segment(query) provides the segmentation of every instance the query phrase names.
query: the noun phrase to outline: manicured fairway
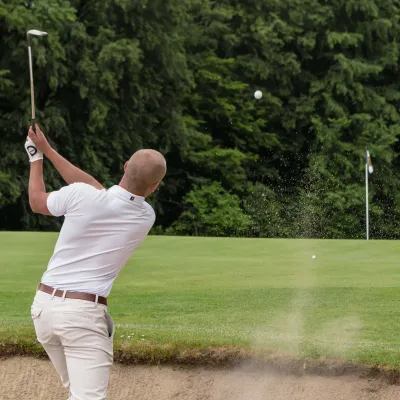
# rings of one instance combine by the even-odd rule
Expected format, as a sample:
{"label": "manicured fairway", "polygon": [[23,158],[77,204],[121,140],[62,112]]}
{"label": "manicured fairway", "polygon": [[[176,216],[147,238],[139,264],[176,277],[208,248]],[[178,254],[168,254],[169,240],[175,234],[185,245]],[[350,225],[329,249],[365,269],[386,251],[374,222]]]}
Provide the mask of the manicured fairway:
{"label": "manicured fairway", "polygon": [[[181,348],[231,346],[288,352],[296,356],[338,356],[345,359],[400,367],[400,245],[396,240],[387,242],[239,239],[157,237],[147,239],[118,277],[111,296],[109,310],[117,324],[115,340],[117,349],[126,346],[172,345]],[[25,346],[34,346],[34,335],[30,318],[30,307],[37,285],[50,257],[57,235],[42,233],[14,233],[0,232],[0,345],[19,342]]]}

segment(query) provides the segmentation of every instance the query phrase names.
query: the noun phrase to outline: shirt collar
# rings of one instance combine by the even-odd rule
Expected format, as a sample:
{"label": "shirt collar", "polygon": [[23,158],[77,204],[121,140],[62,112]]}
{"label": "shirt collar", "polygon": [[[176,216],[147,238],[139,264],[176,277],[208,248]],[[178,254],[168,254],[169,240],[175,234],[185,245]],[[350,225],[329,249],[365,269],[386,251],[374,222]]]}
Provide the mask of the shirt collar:
{"label": "shirt collar", "polygon": [[140,205],[144,203],[145,198],[141,196],[138,196],[129,192],[120,186],[119,185],[115,185],[110,188],[109,189],[108,191],[112,193],[117,197],[127,202],[131,203],[135,203]]}

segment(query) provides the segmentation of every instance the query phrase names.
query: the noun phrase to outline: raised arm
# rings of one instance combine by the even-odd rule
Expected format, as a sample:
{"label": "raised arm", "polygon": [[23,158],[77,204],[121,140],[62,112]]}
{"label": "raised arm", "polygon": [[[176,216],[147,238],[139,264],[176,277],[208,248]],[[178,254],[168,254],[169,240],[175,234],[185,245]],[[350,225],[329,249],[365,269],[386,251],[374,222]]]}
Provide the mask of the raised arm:
{"label": "raised arm", "polygon": [[29,137],[34,143],[38,150],[42,152],[52,163],[63,178],[68,184],[79,182],[88,184],[98,189],[103,189],[103,186],[93,177],[75,166],[59,154],[51,147],[43,133],[36,124],[36,135],[31,129],[29,132]]}
{"label": "raised arm", "polygon": [[47,215],[51,215],[47,207],[47,199],[49,195],[46,191],[44,182],[43,177],[43,160],[38,160],[31,163],[30,175],[29,182],[29,203],[31,208],[33,212],[42,214]]}

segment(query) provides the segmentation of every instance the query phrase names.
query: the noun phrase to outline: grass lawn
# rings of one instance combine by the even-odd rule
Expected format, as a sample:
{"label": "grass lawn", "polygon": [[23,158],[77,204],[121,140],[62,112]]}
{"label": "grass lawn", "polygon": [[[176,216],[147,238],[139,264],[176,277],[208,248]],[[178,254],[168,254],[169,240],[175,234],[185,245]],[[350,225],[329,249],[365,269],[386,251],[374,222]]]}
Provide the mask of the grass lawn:
{"label": "grass lawn", "polygon": [[[286,352],[296,356],[338,356],[344,359],[383,365],[400,366],[400,267],[399,263],[400,245],[395,241],[332,241],[298,240],[231,239],[160,237],[147,238],[118,277],[109,300],[109,310],[117,325],[115,340],[116,349],[133,347],[137,351],[152,345],[188,349],[227,346]],[[30,318],[30,306],[38,283],[50,257],[57,235],[48,233],[16,233],[0,232],[0,345],[16,343],[35,348],[34,341],[35,337]]]}

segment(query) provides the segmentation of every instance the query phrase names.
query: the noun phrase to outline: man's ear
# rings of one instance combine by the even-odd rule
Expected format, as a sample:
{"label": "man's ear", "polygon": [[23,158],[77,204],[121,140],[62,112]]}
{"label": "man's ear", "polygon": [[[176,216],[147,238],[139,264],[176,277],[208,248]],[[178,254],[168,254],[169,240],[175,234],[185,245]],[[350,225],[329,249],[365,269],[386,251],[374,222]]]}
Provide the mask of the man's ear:
{"label": "man's ear", "polygon": [[124,165],[124,171],[126,172],[127,167],[128,165],[128,161],[126,161],[126,163]]}

